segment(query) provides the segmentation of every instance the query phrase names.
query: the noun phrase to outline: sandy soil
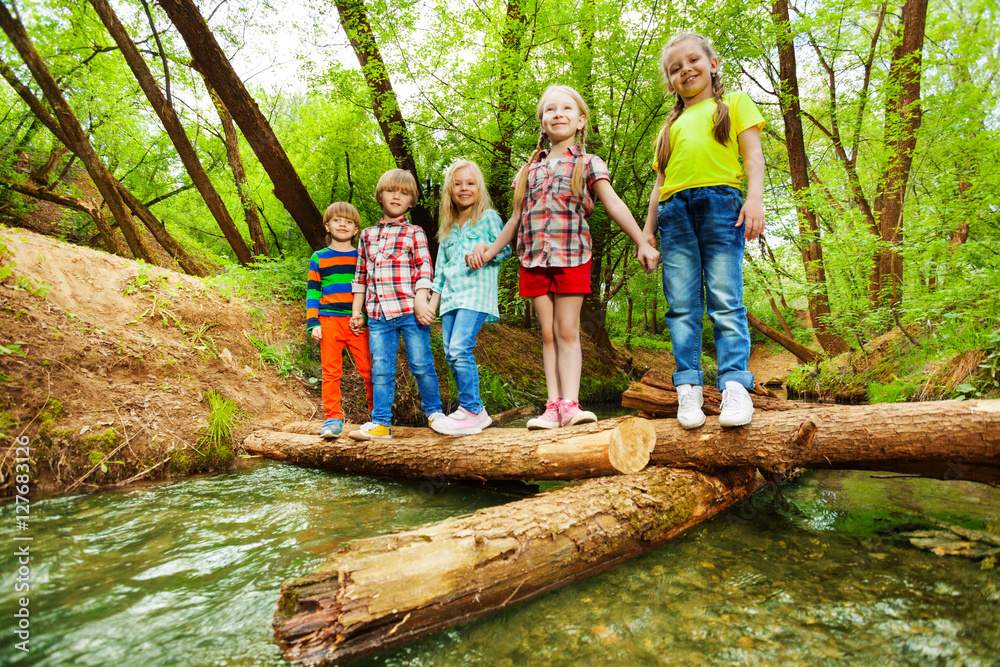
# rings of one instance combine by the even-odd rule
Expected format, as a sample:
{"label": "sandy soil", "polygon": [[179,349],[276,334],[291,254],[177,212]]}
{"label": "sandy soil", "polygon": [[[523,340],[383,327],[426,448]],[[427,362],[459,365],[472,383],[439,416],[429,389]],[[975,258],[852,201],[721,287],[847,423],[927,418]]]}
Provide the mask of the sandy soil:
{"label": "sandy soil", "polygon": [[[42,487],[60,491],[81,477],[105,454],[123,445],[89,476],[77,488],[82,490],[126,479],[154,466],[144,477],[165,475],[173,468],[188,473],[213,464],[198,439],[208,420],[207,391],[212,390],[237,403],[244,417],[241,429],[311,418],[318,402],[301,380],[284,380],[262,361],[244,332],[270,342],[300,339],[304,334],[303,314],[296,308],[274,308],[251,317],[252,304],[224,296],[201,281],[180,274],[20,230],[3,230],[0,237],[8,250],[1,263],[13,273],[0,284],[0,345],[20,351],[0,355],[1,432],[10,437],[26,434],[35,449],[36,475]],[[0,463],[0,495],[10,493],[9,455]]]}

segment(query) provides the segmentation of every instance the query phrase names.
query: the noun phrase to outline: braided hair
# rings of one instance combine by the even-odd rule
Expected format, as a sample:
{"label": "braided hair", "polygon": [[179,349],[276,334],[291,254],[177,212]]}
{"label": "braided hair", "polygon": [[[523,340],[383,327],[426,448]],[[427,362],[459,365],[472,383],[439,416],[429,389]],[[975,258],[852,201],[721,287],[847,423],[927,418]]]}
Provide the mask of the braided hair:
{"label": "braided hair", "polygon": [[[528,173],[532,164],[536,162],[542,151],[551,145],[551,140],[542,128],[536,147],[525,165],[518,171],[515,181],[514,197],[513,204],[515,209],[522,205],[526,196]],[[589,108],[582,96],[573,87],[562,85],[552,85],[546,88],[537,105],[536,113],[540,126],[543,114],[546,98],[555,93],[563,93],[572,98],[579,108],[581,115],[589,122]],[[580,147],[580,154],[575,160],[571,181],[571,189],[573,194],[577,196],[582,195],[585,160],[581,159],[586,152],[587,123],[584,127],[576,132],[576,142]]]}
{"label": "braided hair", "polygon": [[[712,130],[714,139],[724,146],[731,140],[730,133],[731,124],[730,120],[729,107],[723,100],[725,93],[725,86],[721,71],[712,72],[712,93],[717,106],[714,116],[715,120]],[[675,93],[676,100],[662,127],[655,144],[655,157],[658,169],[661,173],[665,171],[670,155],[670,129],[673,123],[685,110],[685,103],[682,97]],[[669,81],[667,51],[683,41],[693,41],[700,45],[708,59],[717,58],[717,54],[705,37],[696,33],[681,33],[670,39],[661,51],[660,66],[665,82]]]}

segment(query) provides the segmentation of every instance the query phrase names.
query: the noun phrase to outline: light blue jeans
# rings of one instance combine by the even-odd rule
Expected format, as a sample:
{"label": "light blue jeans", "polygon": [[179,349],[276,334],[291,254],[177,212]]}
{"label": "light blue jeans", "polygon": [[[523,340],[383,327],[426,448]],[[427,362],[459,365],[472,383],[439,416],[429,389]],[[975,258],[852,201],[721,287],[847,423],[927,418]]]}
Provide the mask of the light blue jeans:
{"label": "light blue jeans", "polygon": [[399,342],[401,335],[405,346],[409,368],[417,383],[421,399],[421,409],[427,417],[442,410],[438,382],[430,342],[430,327],[419,323],[413,312],[394,319],[369,318],[369,346],[372,358],[373,404],[372,421],[387,426],[391,426],[394,397],[397,355]]}
{"label": "light blue jeans", "polygon": [[675,386],[683,384],[704,385],[704,376],[700,363],[702,347],[702,318],[706,305],[712,325],[718,364],[717,385],[721,391],[729,380],[738,382],[748,389],[753,387],[753,375],[747,369],[750,352],[750,338],[743,297],[742,261],[745,246],[744,227],[735,227],[743,201],[740,191],[731,186],[710,186],[681,190],[659,205],[657,215],[663,261],[663,287],[668,306],[666,321],[671,337],[676,366],[672,379]]}
{"label": "light blue jeans", "polygon": [[477,364],[472,351],[476,344],[476,338],[487,317],[487,313],[465,309],[455,309],[441,315],[443,346],[446,359],[452,370],[457,387],[459,405],[474,414],[479,414],[484,408],[479,391],[479,380]]}

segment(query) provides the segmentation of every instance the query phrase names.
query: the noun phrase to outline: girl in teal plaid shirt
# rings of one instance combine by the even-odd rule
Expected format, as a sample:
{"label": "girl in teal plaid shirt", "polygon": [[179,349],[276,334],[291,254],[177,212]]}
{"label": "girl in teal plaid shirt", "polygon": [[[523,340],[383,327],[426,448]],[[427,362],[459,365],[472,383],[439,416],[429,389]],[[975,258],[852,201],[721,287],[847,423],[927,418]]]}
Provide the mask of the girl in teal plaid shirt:
{"label": "girl in teal plaid shirt", "polygon": [[492,423],[480,397],[478,369],[473,351],[478,333],[484,323],[499,321],[497,277],[500,263],[510,256],[510,248],[506,247],[479,271],[470,270],[465,258],[478,243],[492,244],[502,228],[502,220],[492,208],[481,170],[473,161],[461,160],[450,166],[443,179],[448,196],[442,197],[438,233],[439,246],[430,301],[430,315],[422,323],[429,324],[440,304],[443,346],[446,359],[453,372],[458,391],[458,409],[446,418],[436,420],[431,426],[435,431],[450,435],[477,434]]}
{"label": "girl in teal plaid shirt", "polygon": [[607,166],[600,157],[585,152],[589,107],[577,91],[567,86],[549,86],[536,106],[541,130],[536,150],[514,180],[514,213],[492,246],[479,245],[470,256],[470,266],[477,267],[490,260],[517,235],[517,249],[520,262],[519,295],[531,298],[542,331],[544,367],[548,398],[543,416],[528,421],[528,429],[545,429],[596,421],[596,416],[578,405],[582,361],[579,322],[585,295],[591,293],[591,236],[586,218],[592,213],[597,200],[603,204],[609,217],[633,240],[641,266],[648,272],[656,268],[660,255],[644,238],[632,214],[611,187]]}

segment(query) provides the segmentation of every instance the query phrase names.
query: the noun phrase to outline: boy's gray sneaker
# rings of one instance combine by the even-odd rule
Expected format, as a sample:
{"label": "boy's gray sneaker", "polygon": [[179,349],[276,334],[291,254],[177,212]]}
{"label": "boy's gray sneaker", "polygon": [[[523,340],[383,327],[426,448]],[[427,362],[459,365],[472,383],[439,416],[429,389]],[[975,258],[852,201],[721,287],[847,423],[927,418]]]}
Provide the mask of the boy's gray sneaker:
{"label": "boy's gray sneaker", "polygon": [[676,387],[678,398],[678,407],[677,418],[680,425],[687,430],[701,427],[707,419],[702,411],[703,401],[703,387],[699,385],[683,384]]}
{"label": "boy's gray sneaker", "polygon": [[320,431],[321,437],[329,439],[338,437],[342,432],[344,423],[342,419],[336,418],[331,418],[324,421]]}
{"label": "boy's gray sneaker", "polygon": [[753,402],[746,388],[738,382],[729,381],[725,383],[725,388],[722,394],[721,409],[719,420],[720,426],[729,427],[742,426],[748,424],[752,421],[754,410]]}

